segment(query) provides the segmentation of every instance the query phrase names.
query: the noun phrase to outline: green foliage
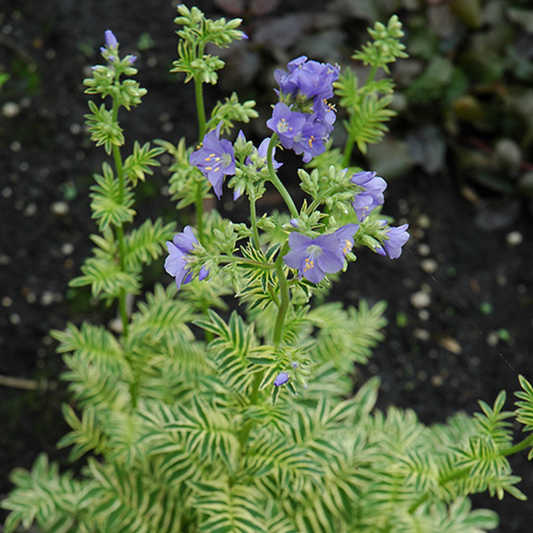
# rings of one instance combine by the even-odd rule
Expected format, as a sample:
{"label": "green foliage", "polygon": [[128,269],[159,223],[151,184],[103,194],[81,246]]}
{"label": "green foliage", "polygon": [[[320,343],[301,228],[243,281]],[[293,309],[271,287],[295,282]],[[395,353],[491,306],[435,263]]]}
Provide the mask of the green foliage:
{"label": "green foliage", "polygon": [[135,141],[132,154],[125,159],[123,169],[124,173],[131,181],[134,187],[136,185],[138,180],[145,181],[147,175],[145,174],[152,175],[153,171],[150,167],[156,166],[157,168],[161,164],[155,158],[164,152],[164,148],[151,148],[149,143],[145,143],[142,147],[137,141]]}
{"label": "green foliage", "polygon": [[91,134],[91,140],[95,142],[97,146],[103,145],[107,153],[110,154],[113,146],[121,147],[124,143],[124,138],[122,129],[114,119],[112,112],[106,109],[104,103],[99,107],[91,101],[89,101],[89,107],[92,113],[85,116],[88,126],[88,130]]}
{"label": "green foliage", "polygon": [[207,44],[211,43],[221,48],[226,47],[234,40],[243,38],[243,32],[236,29],[241,23],[241,19],[234,19],[227,21],[223,18],[216,20],[206,19],[203,13],[196,7],[188,8],[183,4],[178,6],[179,17],[175,18],[174,22],[184,28],[176,32],[179,36],[178,52],[180,59],[173,63],[174,67],[173,72],[182,72],[186,74],[185,83],[194,78],[204,83],[216,84],[218,79],[217,71],[224,67],[224,62],[218,57],[205,54],[204,50]]}
{"label": "green foliage", "polygon": [[397,58],[405,58],[409,56],[404,52],[405,46],[400,41],[404,34],[402,30],[402,25],[395,14],[389,20],[386,26],[379,22],[376,22],[373,29],[369,29],[368,31],[373,40],[362,47],[362,50],[354,54],[353,58],[363,61],[365,64],[370,65],[375,68],[382,68],[388,73],[388,64],[396,61]]}
{"label": "green foliage", "polygon": [[[402,26],[397,16],[393,15],[386,26],[379,22],[369,32],[373,40],[362,47],[361,51],[355,53],[351,58],[362,61],[366,65],[371,65],[372,69],[365,84],[361,86],[354,72],[348,69],[343,69],[338,81],[334,83],[336,94],[340,99],[340,105],[348,112],[348,120],[344,121],[344,125],[349,135],[349,140],[347,156],[351,154],[351,143],[356,143],[359,150],[365,155],[367,149],[367,145],[379,142],[388,129],[385,123],[391,119],[397,113],[387,108],[391,103],[394,86],[392,79],[386,78],[378,80],[373,79],[379,67],[389,74],[388,64],[394,62],[398,58],[404,58],[408,55],[403,51],[406,47],[399,41],[403,36]],[[345,167],[350,162],[345,156]]]}
{"label": "green foliage", "polygon": [[133,193],[130,187],[121,187],[120,183],[114,177],[112,167],[108,164],[104,162],[102,175],[96,173],[94,176],[96,184],[91,187],[91,203],[92,215],[98,222],[99,231],[103,232],[110,224],[116,227],[132,221],[136,212],[131,208],[134,202],[134,198]]}
{"label": "green foliage", "polygon": [[259,117],[257,111],[253,108],[255,105],[255,100],[247,101],[242,104],[239,101],[238,96],[235,92],[223,102],[218,102],[214,107],[211,114],[211,118],[207,124],[207,130],[214,129],[222,121],[221,132],[229,132],[233,127],[234,121],[248,123],[251,119]]}

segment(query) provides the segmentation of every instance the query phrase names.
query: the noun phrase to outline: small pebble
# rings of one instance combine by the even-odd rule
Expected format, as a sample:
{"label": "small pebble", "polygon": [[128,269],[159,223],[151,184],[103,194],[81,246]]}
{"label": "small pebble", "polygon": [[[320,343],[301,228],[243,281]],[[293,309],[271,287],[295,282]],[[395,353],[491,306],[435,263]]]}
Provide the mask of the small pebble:
{"label": "small pebble", "polygon": [[518,231],[513,231],[509,233],[508,233],[506,237],[506,239],[507,243],[511,246],[516,246],[520,245],[523,241],[523,234]]}
{"label": "small pebble", "polygon": [[30,166],[28,162],[24,161],[22,161],[19,165],[19,170],[22,172],[26,172],[29,170]]}
{"label": "small pebble", "polygon": [[425,229],[429,228],[431,224],[431,220],[430,220],[429,216],[425,215],[426,214],[421,214],[418,218],[418,224],[420,228]]}
{"label": "small pebble", "polygon": [[12,151],[16,153],[20,151],[22,147],[21,143],[18,141],[14,141],[10,143],[10,148]]}
{"label": "small pebble", "polygon": [[40,304],[45,307],[50,306],[54,301],[55,300],[54,295],[51,291],[44,291],[41,296],[40,300]]}
{"label": "small pebble", "polygon": [[36,302],[37,298],[37,297],[36,293],[32,292],[28,292],[25,298],[26,298],[27,303],[32,304]]}
{"label": "small pebble", "polygon": [[74,245],[71,243],[64,243],[61,247],[61,251],[63,255],[67,256],[72,254],[74,250]]}
{"label": "small pebble", "polygon": [[428,310],[427,309],[423,309],[419,311],[418,316],[422,321],[428,321],[430,317],[430,314]]}
{"label": "small pebble", "polygon": [[418,252],[420,256],[427,257],[430,253],[431,251],[430,246],[424,243],[422,243],[418,245]]}
{"label": "small pebble", "polygon": [[436,387],[439,387],[443,385],[444,381],[443,377],[439,375],[435,375],[431,377],[431,384]]}
{"label": "small pebble", "polygon": [[423,291],[417,291],[410,296],[410,301],[413,306],[418,309],[421,309],[430,305],[431,301],[431,297],[427,292]]}
{"label": "small pebble", "polygon": [[20,110],[20,108],[19,104],[10,101],[5,103],[2,107],[2,111],[3,115],[7,118],[12,118],[19,114]]}
{"label": "small pebble", "polygon": [[82,132],[82,128],[80,124],[74,123],[72,124],[71,124],[69,129],[71,134],[76,135],[80,134]]}
{"label": "small pebble", "polygon": [[10,307],[13,303],[12,299],[9,297],[7,296],[2,298],[1,303],[3,307]]}
{"label": "small pebble", "polygon": [[12,313],[9,318],[11,323],[14,325],[19,325],[21,321],[21,318],[19,314],[15,313]]}
{"label": "small pebble", "polygon": [[109,321],[108,326],[110,330],[114,332],[119,334],[123,333],[124,329],[123,328],[123,324],[121,319],[117,317]]}
{"label": "small pebble", "polygon": [[494,331],[490,331],[492,332],[489,332],[486,339],[489,346],[494,347],[498,344],[500,339],[498,333]]}
{"label": "small pebble", "polygon": [[37,210],[37,204],[32,202],[25,207],[23,211],[23,215],[28,218],[29,218],[36,214]]}
{"label": "small pebble", "polygon": [[69,212],[69,207],[67,203],[62,201],[59,201],[52,203],[50,207],[50,210],[54,215],[59,216],[64,216],[68,214]]}
{"label": "small pebble", "polygon": [[413,335],[416,339],[423,341],[428,341],[430,338],[430,332],[427,330],[418,328],[414,330]]}
{"label": "small pebble", "polygon": [[438,268],[438,262],[433,259],[428,259],[424,259],[420,261],[421,269],[430,274],[435,273]]}
{"label": "small pebble", "polygon": [[11,258],[5,254],[0,254],[0,265],[2,266],[6,266],[10,264],[11,264]]}
{"label": "small pebble", "polygon": [[4,187],[2,190],[2,196],[7,199],[11,197],[13,192],[11,188],[9,187]]}

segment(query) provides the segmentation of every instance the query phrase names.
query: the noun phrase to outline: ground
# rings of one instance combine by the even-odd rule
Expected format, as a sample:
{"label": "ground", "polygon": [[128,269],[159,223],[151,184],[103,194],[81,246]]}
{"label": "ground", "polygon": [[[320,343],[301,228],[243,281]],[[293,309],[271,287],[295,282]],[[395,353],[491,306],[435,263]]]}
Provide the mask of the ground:
{"label": "ground", "polygon": [[[66,466],[65,451],[54,446],[67,429],[60,412],[60,404],[68,397],[60,377],[63,367],[48,330],[65,327],[65,322],[103,314],[106,320],[113,318],[112,312],[87,306],[67,288],[90,248],[89,235],[96,229],[90,218],[88,195],[92,172],[97,171],[105,155],[88,141],[82,125],[87,101],[80,85],[89,65],[97,61],[104,30],[112,27],[127,53],[139,47],[139,35],[146,32],[154,42],[139,56],[140,81],[149,91],[142,106],[122,122],[129,138],[143,142],[161,136],[175,143],[184,135],[191,143],[196,133],[192,89],[167,75],[176,44],[172,20],[176,13],[170,2],[151,0],[139,4],[116,0],[102,2],[55,0],[43,3],[42,9],[32,9],[32,1],[8,0],[9,7],[3,11],[0,63],[11,66],[12,84],[0,92],[0,151],[0,376],[28,380],[29,391],[6,383],[0,385],[0,498],[9,490],[8,472],[16,466],[29,467],[42,450]],[[384,213],[410,225],[411,238],[401,258],[392,261],[362,250],[358,259],[338,283],[331,297],[353,305],[363,297],[371,303],[384,299],[388,302],[386,338],[358,379],[379,375],[382,380],[379,408],[391,404],[414,409],[425,423],[442,421],[457,410],[475,411],[478,398],[491,404],[500,390],[508,391],[508,409],[512,409],[512,394],[518,387],[518,373],[532,379],[530,364],[533,296],[533,219],[520,199],[497,197],[479,189],[472,197],[449,169],[429,176],[416,167],[406,175],[389,183]],[[503,502],[483,497],[474,499],[477,504],[497,510],[502,518],[501,533],[527,533],[533,504],[518,502],[507,496]],[[143,191],[147,213],[163,212],[167,218],[174,216],[169,203],[158,194],[166,179],[160,174]],[[533,499],[533,469],[523,455],[513,461],[517,474],[525,478],[519,488]],[[267,84],[272,69],[250,69],[256,73],[244,90]],[[286,51],[259,51],[254,60],[284,61]],[[290,14],[299,14],[297,2],[284,9]],[[214,10],[210,2],[195,3]],[[260,31],[251,20],[251,31]],[[267,202],[258,209],[269,209]]]}

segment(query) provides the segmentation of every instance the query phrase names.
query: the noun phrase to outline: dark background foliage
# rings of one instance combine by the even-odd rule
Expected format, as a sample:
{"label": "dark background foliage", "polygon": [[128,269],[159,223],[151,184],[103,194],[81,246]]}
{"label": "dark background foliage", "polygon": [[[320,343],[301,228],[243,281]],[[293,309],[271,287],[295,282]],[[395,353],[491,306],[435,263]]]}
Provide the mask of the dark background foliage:
{"label": "dark background foliage", "polygon": [[[250,39],[223,53],[227,66],[216,89],[206,90],[208,104],[236,89],[242,99],[255,98],[265,120],[274,97],[272,70],[303,53],[314,59],[354,65],[364,79],[364,70],[350,61],[352,50],[367,40],[366,27],[397,12],[404,24],[409,58],[395,66],[393,74],[400,91],[393,105],[399,112],[384,143],[355,158],[362,167],[377,170],[389,182],[384,213],[409,224],[412,237],[401,259],[390,261],[362,250],[357,261],[334,287],[330,297],[351,304],[361,299],[388,301],[386,338],[367,367],[361,369],[354,387],[375,373],[383,379],[380,408],[392,404],[415,409],[424,423],[439,422],[458,410],[475,411],[478,398],[491,403],[502,388],[508,391],[508,409],[520,373],[533,380],[531,358],[533,291],[532,163],[533,115],[533,13],[527,1],[486,0],[335,0],[329,1],[221,0],[193,3],[213,16],[241,16]],[[124,52],[138,54],[139,80],[149,91],[140,108],[120,116],[129,143],[164,138],[175,143],[184,135],[190,144],[196,141],[197,131],[192,88],[167,72],[176,56],[175,5],[168,0],[43,0],[4,0],[0,9],[0,67],[11,76],[0,92],[0,497],[9,490],[8,473],[15,466],[29,467],[41,450],[67,467],[66,453],[54,445],[67,430],[60,413],[60,404],[68,398],[59,376],[63,368],[48,330],[64,327],[66,320],[114,320],[114,311],[87,302],[87,293],[67,289],[90,249],[89,235],[96,229],[90,218],[88,194],[92,173],[98,170],[106,155],[88,141],[83,124],[87,101],[81,82],[99,58],[105,29],[113,29]],[[532,504],[476,496],[476,504],[496,509],[502,516],[500,532],[528,533]],[[163,197],[166,167],[141,188],[141,217],[163,213],[167,220],[184,220]],[[525,479],[519,488],[533,499],[533,470],[524,455],[513,459],[516,473]],[[297,197],[296,158],[285,152],[282,176]],[[168,284],[159,263],[147,274],[148,285],[158,279]],[[246,129],[247,135],[258,140],[266,133],[263,121]],[[263,212],[276,205],[275,195],[266,195],[258,209]],[[227,194],[220,205],[228,212],[235,209]],[[342,142],[342,129],[339,124],[337,141]]]}

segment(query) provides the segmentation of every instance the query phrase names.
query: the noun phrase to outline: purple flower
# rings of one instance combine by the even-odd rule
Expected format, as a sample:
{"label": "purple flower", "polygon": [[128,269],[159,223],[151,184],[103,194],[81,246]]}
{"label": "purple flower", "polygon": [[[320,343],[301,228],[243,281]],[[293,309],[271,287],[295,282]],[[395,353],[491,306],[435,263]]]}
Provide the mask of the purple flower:
{"label": "purple flower", "polygon": [[287,149],[292,149],[295,136],[301,134],[303,128],[306,122],[306,116],[302,113],[291,111],[289,107],[285,104],[281,102],[275,105],[272,118],[267,121],[267,127],[277,133],[280,139],[281,144]]}
{"label": "purple flower", "polygon": [[[257,152],[260,157],[265,160],[265,165],[267,164],[266,160],[268,151],[268,147],[271,139],[269,136],[262,141],[257,149]],[[279,169],[283,164],[276,161],[275,158],[275,146],[272,153],[272,163],[275,170]],[[250,158],[247,158],[245,162],[248,166],[251,162]]]}
{"label": "purple flower", "polygon": [[285,263],[290,267],[298,270],[299,275],[314,283],[320,283],[327,273],[335,273],[343,268],[346,254],[350,251],[354,244],[353,237],[359,227],[357,224],[349,224],[340,228],[333,233],[321,235],[313,239],[296,232],[290,233],[289,240],[290,252],[284,256]]}
{"label": "purple flower", "polygon": [[359,221],[361,221],[376,207],[384,203],[383,191],[387,188],[387,183],[382,177],[376,177],[376,172],[364,171],[357,173],[352,176],[351,181],[365,190],[356,194],[352,203]]}
{"label": "purple flower", "polygon": [[[190,271],[187,256],[194,248],[198,242],[190,227],[186,226],[183,232],[179,233],[174,236],[173,241],[167,241],[166,243],[169,254],[165,261],[164,267],[167,273],[174,277],[178,288],[183,284],[189,283],[192,279],[192,275]],[[208,270],[203,266],[199,274],[199,279],[202,280],[208,275]]]}
{"label": "purple flower", "polygon": [[298,155],[303,153],[303,162],[305,163],[309,162],[312,158],[324,152],[325,150],[325,142],[328,137],[327,125],[319,119],[316,115],[308,117],[300,133],[296,135],[293,141],[293,149]]}
{"label": "purple flower", "polygon": [[306,56],[301,56],[287,64],[288,72],[278,68],[273,74],[280,87],[282,94],[297,97],[298,93],[310,99],[317,97],[321,100],[329,98],[333,96],[333,90],[332,83],[338,79],[340,67],[329,64],[320,63],[312,60],[308,61]]}
{"label": "purple flower", "polygon": [[118,46],[118,41],[115,36],[111,30],[106,30],[105,33],[105,43],[107,48],[109,49]]}
{"label": "purple flower", "polygon": [[202,147],[191,154],[190,159],[191,164],[198,167],[212,185],[216,195],[220,199],[222,192],[222,186],[225,175],[233,175],[235,171],[234,147],[227,139],[219,140],[222,123],[219,123],[216,129],[210,132],[205,135],[202,143]]}
{"label": "purple flower", "polygon": [[288,382],[290,378],[289,374],[285,372],[280,372],[282,373],[279,373],[274,382],[274,386],[278,387]]}
{"label": "purple flower", "polygon": [[388,255],[392,260],[400,257],[402,253],[402,247],[408,240],[410,236],[407,230],[409,226],[406,223],[401,226],[397,227],[390,227],[385,235],[383,242],[382,240],[383,247],[376,247],[376,252],[382,255]]}

